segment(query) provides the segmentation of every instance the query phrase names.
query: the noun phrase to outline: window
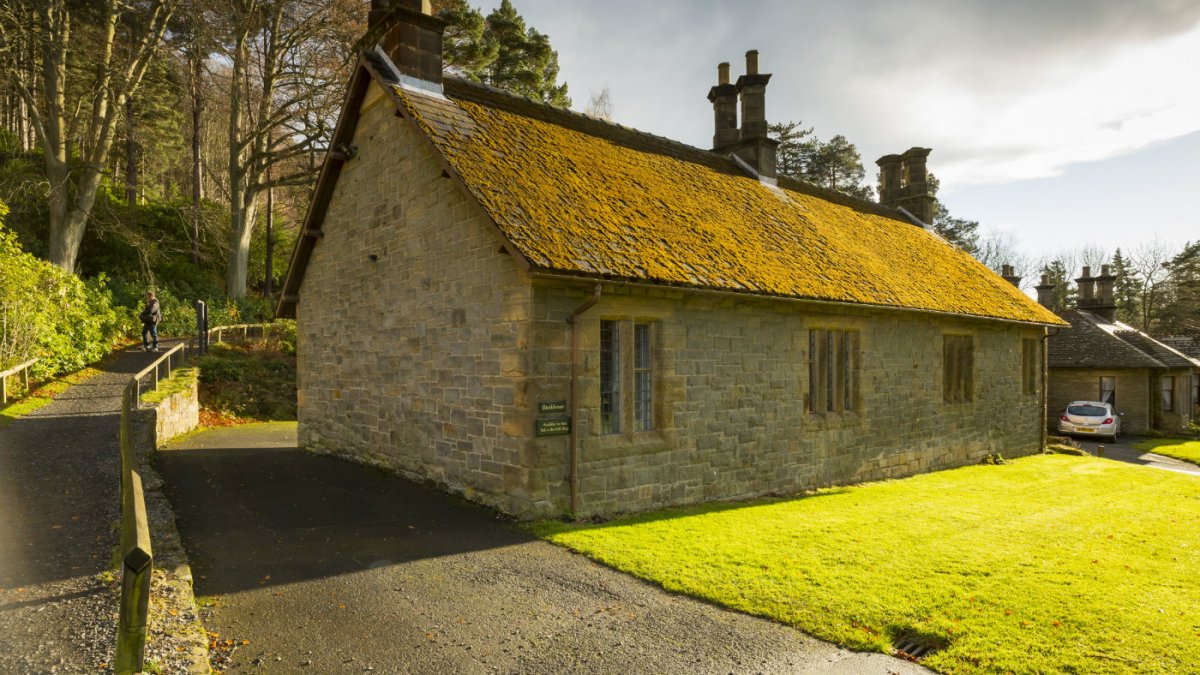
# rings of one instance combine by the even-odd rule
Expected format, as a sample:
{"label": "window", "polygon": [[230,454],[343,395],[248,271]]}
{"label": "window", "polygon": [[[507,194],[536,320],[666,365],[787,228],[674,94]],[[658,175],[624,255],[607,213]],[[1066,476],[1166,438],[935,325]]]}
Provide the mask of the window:
{"label": "window", "polygon": [[1200,374],[1192,374],[1192,402],[1193,406],[1200,406]]}
{"label": "window", "polygon": [[952,403],[969,402],[973,400],[973,337],[968,335],[944,335],[943,352],[943,397],[945,402]]}
{"label": "window", "polygon": [[620,356],[619,322],[601,320],[600,325],[600,411],[601,433],[610,434],[619,432],[621,415]]}
{"label": "window", "polygon": [[818,329],[809,331],[809,390],[807,399],[808,413],[819,413],[851,411],[855,409],[855,385],[856,359],[858,348],[858,335],[856,331]]}
{"label": "window", "polygon": [[634,426],[637,431],[647,431],[653,429],[652,398],[651,328],[649,324],[637,323],[634,327]]}
{"label": "window", "polygon": [[1160,378],[1161,384],[1161,399],[1163,412],[1173,412],[1175,408],[1174,401],[1174,396],[1175,376],[1164,376]]}
{"label": "window", "polygon": [[612,320],[601,320],[600,325],[600,434],[616,434],[628,429],[635,431],[649,431],[654,429],[654,374],[653,324],[647,323]]}
{"label": "window", "polygon": [[1115,377],[1107,376],[1103,376],[1099,378],[1100,382],[1100,396],[1098,400],[1105,403],[1109,403],[1115,406]]}
{"label": "window", "polygon": [[1022,344],[1022,385],[1024,394],[1036,394],[1038,390],[1038,378],[1040,362],[1038,344],[1038,340],[1032,339],[1023,339]]}

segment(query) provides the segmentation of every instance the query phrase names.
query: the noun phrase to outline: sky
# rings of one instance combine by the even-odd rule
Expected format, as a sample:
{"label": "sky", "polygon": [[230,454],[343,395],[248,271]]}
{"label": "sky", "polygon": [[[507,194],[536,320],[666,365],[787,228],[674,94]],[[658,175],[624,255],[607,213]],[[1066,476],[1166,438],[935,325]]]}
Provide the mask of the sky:
{"label": "sky", "polygon": [[[733,78],[745,72],[745,51],[760,50],[760,71],[773,74],[766,96],[768,121],[800,121],[823,140],[840,133],[858,146],[873,184],[876,158],[917,146],[933,148],[928,165],[942,182],[940,197],[954,216],[980,221],[983,232],[1011,238],[1026,256],[1036,258],[1086,244],[1127,251],[1153,239],[1177,247],[1200,238],[1200,70],[1200,0],[738,0],[512,0],[529,25],[549,35],[576,109],[582,109],[592,94],[608,88],[616,122],[701,147],[712,147],[712,108],[706,97],[720,61],[731,62]],[[498,3],[483,1],[485,13]]]}

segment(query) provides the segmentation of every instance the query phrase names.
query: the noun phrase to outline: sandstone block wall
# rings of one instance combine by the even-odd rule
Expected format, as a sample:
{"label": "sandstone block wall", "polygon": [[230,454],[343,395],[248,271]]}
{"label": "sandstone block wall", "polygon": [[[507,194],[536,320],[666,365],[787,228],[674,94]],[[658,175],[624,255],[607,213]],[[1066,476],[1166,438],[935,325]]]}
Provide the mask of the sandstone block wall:
{"label": "sandstone block wall", "polygon": [[324,224],[325,237],[316,245],[302,286],[297,310],[299,438],[304,447],[390,467],[514,513],[527,513],[528,436],[533,425],[523,385],[529,369],[526,332],[529,292],[510,257],[499,250],[500,241],[454,183],[441,175],[442,169],[427,141],[396,117],[391,103],[373,83],[354,140],[360,153],[344,166]]}
{"label": "sandstone block wall", "polygon": [[[822,486],[898,477],[976,462],[991,452],[1015,457],[1040,450],[1040,394],[1023,394],[1021,378],[1022,338],[1040,338],[1041,329],[919,314],[861,309],[823,310],[811,305],[708,297],[676,291],[638,290],[606,294],[584,317],[579,406],[575,420],[581,440],[582,515],[642,510],[668,505],[799,491]],[[600,435],[599,431],[599,322],[603,319],[652,321],[656,331],[656,430]],[[808,332],[809,328],[855,330],[859,333],[858,391],[853,412],[806,414],[803,403],[808,390]],[[566,317],[587,295],[540,286],[535,288],[531,386],[534,398],[562,397],[568,384],[560,346],[567,335]],[[942,334],[972,334],[974,346],[974,401],[950,405],[942,401]],[[538,464],[530,483],[535,501],[547,500],[549,512],[562,512],[566,492],[562,459],[570,452],[565,437],[536,439]]]}

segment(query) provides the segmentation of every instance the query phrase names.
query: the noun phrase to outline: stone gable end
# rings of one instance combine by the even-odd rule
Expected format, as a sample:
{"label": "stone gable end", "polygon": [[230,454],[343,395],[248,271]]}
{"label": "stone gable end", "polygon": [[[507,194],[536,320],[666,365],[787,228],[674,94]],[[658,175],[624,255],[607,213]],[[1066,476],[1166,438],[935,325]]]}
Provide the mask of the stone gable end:
{"label": "stone gable end", "polygon": [[396,469],[511,512],[527,512],[524,429],[533,423],[522,395],[527,369],[525,346],[531,292],[477,208],[443,172],[427,140],[397,115],[393,104],[373,82],[365,97],[353,142],[358,154],[344,165],[325,218],[324,237],[314,249],[297,306],[300,444],[304,447]]}

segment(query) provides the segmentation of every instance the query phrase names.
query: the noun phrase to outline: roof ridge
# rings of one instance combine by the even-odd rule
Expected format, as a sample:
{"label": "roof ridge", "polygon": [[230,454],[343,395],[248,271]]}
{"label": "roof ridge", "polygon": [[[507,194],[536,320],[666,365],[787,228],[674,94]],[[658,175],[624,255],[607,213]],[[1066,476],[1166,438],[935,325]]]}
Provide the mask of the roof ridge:
{"label": "roof ridge", "polygon": [[[468,78],[458,74],[447,73],[443,78],[465,86],[477,88],[495,94],[541,106],[547,110],[572,116],[656,140],[677,148],[707,155],[729,161],[745,174],[745,169],[737,164],[732,153],[723,153],[699,147],[671,138],[571,109],[552,105],[544,101]],[[798,192],[853,208],[861,207],[878,214],[911,224],[901,213],[876,202],[828,188],[788,175],[781,175],[776,178],[799,185],[795,187],[779,184],[782,189]],[[756,179],[760,176],[749,176]]]}

